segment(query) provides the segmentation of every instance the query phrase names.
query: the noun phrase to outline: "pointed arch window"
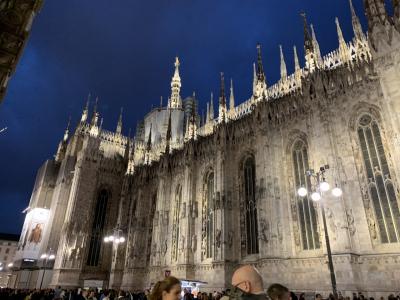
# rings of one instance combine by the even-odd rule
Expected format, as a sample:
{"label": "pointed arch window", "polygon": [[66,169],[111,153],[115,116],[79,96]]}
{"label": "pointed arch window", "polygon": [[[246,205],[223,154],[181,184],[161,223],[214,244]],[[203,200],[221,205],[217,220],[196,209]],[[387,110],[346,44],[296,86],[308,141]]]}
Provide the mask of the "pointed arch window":
{"label": "pointed arch window", "polygon": [[380,237],[382,243],[396,243],[400,241],[400,213],[396,193],[389,169],[388,163],[383,145],[379,126],[376,120],[366,113],[359,119],[357,132],[362,152],[365,169],[367,175],[370,198],[373,204],[375,215],[379,229]]}
{"label": "pointed arch window", "polygon": [[180,234],[180,215],[182,199],[182,186],[178,185],[175,192],[175,207],[173,223],[172,241],[173,245],[172,250],[172,260],[176,261],[178,256],[178,245]]}
{"label": "pointed arch window", "polygon": [[308,153],[306,144],[303,141],[299,140],[294,144],[292,153],[295,183],[295,191],[297,199],[298,218],[300,226],[300,233],[303,250],[311,250],[320,248],[320,244],[317,220],[317,215],[313,203],[309,196],[301,197],[297,195],[297,191],[300,187],[304,187],[310,192],[307,194],[311,194],[311,185],[310,178],[306,175],[306,171],[309,170]]}
{"label": "pointed arch window", "polygon": [[207,177],[206,180],[206,205],[205,209],[206,213],[205,217],[206,219],[206,258],[211,258],[212,256],[214,236],[214,173],[210,172]]}
{"label": "pointed arch window", "polygon": [[259,253],[258,230],[257,208],[255,192],[255,162],[254,157],[250,156],[244,161],[243,170],[244,187],[245,227],[246,232],[245,233],[247,254],[255,254]]}
{"label": "pointed arch window", "polygon": [[87,266],[98,266],[99,262],[103,233],[105,222],[107,206],[109,198],[109,192],[103,188],[98,194],[95,211],[90,238],[89,248],[87,260]]}

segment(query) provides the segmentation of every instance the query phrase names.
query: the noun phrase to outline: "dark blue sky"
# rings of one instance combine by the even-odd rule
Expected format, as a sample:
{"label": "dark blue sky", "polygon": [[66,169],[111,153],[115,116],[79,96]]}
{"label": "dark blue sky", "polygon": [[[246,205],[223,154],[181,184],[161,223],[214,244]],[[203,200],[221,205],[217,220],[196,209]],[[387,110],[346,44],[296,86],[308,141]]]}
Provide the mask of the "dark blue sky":
{"label": "dark blue sky", "polygon": [[[224,71],[227,81],[231,76],[234,80],[236,103],[242,102],[250,97],[252,86],[252,64],[256,58],[256,42],[262,43],[264,67],[269,84],[276,82],[279,77],[279,43],[283,46],[289,73],[293,68],[293,44],[297,45],[301,62],[303,63],[303,30],[299,12],[303,10],[314,25],[323,54],[337,48],[337,37],[334,19],[338,15],[346,40],[353,38],[348,0],[181,0],[148,0],[144,1],[124,0],[113,1],[107,0],[46,0],[42,9],[34,23],[30,39],[8,88],[4,103],[0,108],[0,128],[7,126],[8,130],[0,135],[0,232],[20,233],[24,216],[21,211],[28,205],[37,170],[44,161],[54,155],[70,114],[74,125],[78,122],[88,91],[99,98],[99,108],[106,129],[115,130],[120,107],[124,106],[124,133],[130,128],[135,128],[136,122],[154,105],[159,105],[161,95],[166,99],[170,93],[170,81],[173,74],[174,57],[178,55],[181,61],[182,97],[188,96],[195,90],[203,110],[211,92],[218,93],[219,71]],[[361,0],[353,0],[358,14],[365,28],[365,20]]]}

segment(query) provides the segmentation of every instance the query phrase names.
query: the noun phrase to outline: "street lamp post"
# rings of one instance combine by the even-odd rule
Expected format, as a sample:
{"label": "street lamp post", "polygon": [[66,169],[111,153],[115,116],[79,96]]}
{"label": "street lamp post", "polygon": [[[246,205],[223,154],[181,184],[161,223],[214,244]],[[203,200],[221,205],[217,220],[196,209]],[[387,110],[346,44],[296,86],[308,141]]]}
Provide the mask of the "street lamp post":
{"label": "street lamp post", "polygon": [[[329,169],[329,165],[324,165],[326,166],[322,166],[318,172],[314,172],[314,170],[307,170],[306,175],[311,178],[314,178],[316,182],[315,191],[312,192],[311,197],[312,201],[317,201],[321,200],[323,195],[330,190],[330,185],[325,179],[325,172]],[[337,287],[333,261],[331,249],[329,236],[326,221],[326,217],[325,212],[324,201],[321,201],[320,204],[323,222],[324,232],[327,251],[328,261],[328,267],[330,272],[330,276],[333,294],[336,300],[338,298]],[[331,191],[334,197],[339,197],[342,195],[342,191],[339,187],[335,186]],[[304,187],[300,187],[298,190],[298,196],[304,197],[308,195],[308,190]]]}
{"label": "street lamp post", "polygon": [[104,237],[103,241],[106,243],[120,244],[125,242],[126,240],[124,236],[123,235],[123,230],[118,227],[114,229],[112,234]]}
{"label": "street lamp post", "polygon": [[43,253],[40,258],[41,259],[44,261],[43,264],[43,271],[40,286],[40,291],[42,288],[42,286],[46,270],[48,261],[51,261],[55,259],[55,255],[53,253],[52,249],[49,249],[49,253]]}

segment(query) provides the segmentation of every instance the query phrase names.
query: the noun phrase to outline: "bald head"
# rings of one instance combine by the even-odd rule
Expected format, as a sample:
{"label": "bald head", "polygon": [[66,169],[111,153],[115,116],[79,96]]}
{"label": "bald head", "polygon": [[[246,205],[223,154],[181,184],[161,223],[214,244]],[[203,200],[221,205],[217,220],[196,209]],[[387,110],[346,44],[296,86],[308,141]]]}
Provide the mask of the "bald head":
{"label": "bald head", "polygon": [[257,294],[264,293],[263,285],[263,281],[261,276],[257,269],[250,265],[246,265],[241,267],[235,271],[232,277],[232,281],[231,282],[233,286],[235,286],[248,293]]}

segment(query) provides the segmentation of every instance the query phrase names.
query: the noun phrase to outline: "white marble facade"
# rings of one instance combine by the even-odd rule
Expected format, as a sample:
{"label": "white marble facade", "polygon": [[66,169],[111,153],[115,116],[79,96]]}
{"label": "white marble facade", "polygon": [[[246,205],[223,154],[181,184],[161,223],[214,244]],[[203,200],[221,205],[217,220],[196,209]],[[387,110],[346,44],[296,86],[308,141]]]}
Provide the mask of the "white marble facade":
{"label": "white marble facade", "polygon": [[[351,6],[355,37],[351,42],[345,43],[337,21],[339,48],[325,56],[321,56],[314,32],[305,35],[306,67],[300,68],[296,54],[296,70],[287,77],[286,65],[282,54],[281,80],[268,88],[264,81],[260,49],[254,76],[254,90],[249,100],[235,107],[232,88],[228,109],[224,92],[221,87],[218,111],[227,117],[214,118],[213,108],[207,110],[206,122],[199,125],[189,117],[189,124],[176,124],[175,116],[183,121],[178,59],[171,87],[173,100],[167,108],[160,109],[163,124],[152,125],[148,123],[159,118],[153,113],[147,117],[140,137],[133,139],[98,128],[95,111],[89,123],[87,108],[74,133],[61,142],[53,165],[57,170],[52,180],[51,227],[45,238],[47,246],[57,250],[51,284],[69,287],[82,286],[85,279],[103,280],[105,286],[127,289],[143,289],[162,278],[166,269],[179,278],[206,281],[204,289],[211,291],[225,288],[238,264],[253,263],[262,273],[266,285],[276,282],[289,286],[293,290],[326,293],[331,289],[319,203],[302,202],[296,195],[299,157],[302,156],[302,166],[317,169],[322,165],[330,164],[327,180],[341,187],[344,195],[338,199],[328,196],[324,200],[338,288],[344,295],[359,290],[371,296],[385,295],[400,290],[400,197],[398,188],[400,181],[400,57],[399,4],[395,4],[395,14],[388,17],[380,1],[364,1],[369,25],[368,41]],[[101,240],[117,226],[123,230],[128,241],[118,246],[105,244]],[[35,198],[45,197],[38,188],[34,190]]]}

